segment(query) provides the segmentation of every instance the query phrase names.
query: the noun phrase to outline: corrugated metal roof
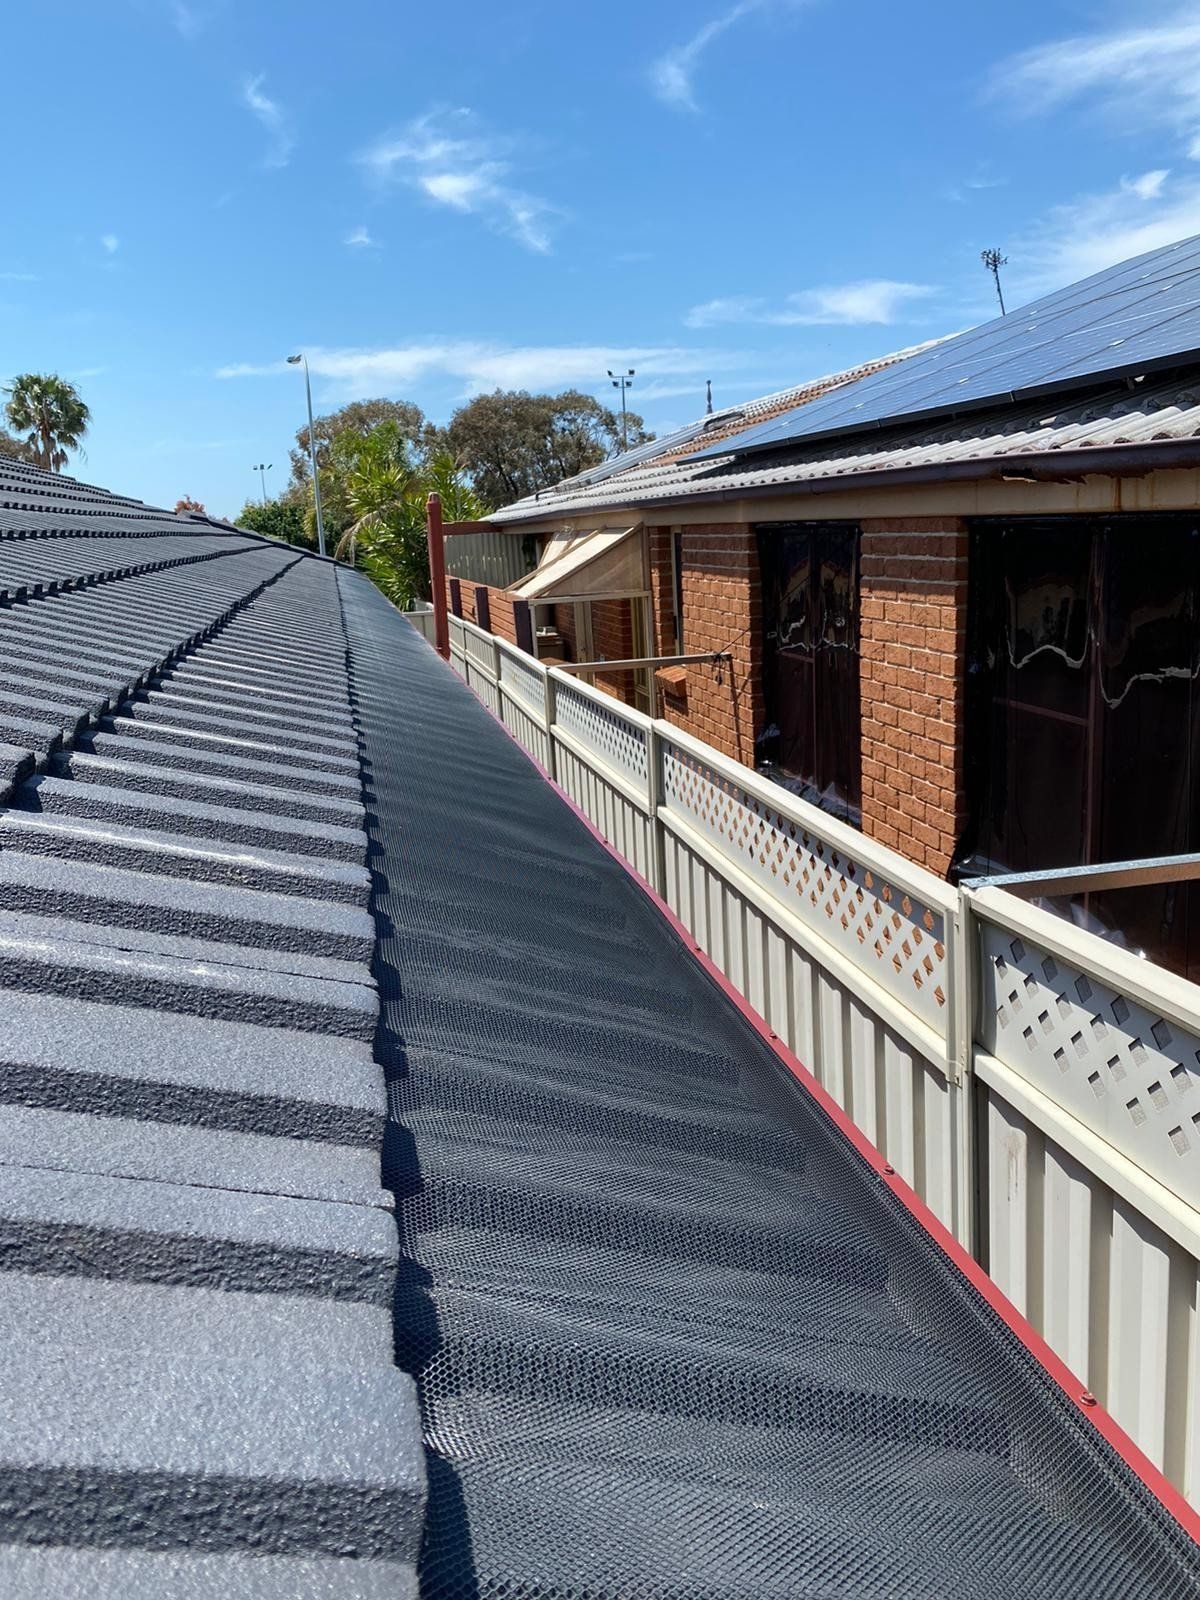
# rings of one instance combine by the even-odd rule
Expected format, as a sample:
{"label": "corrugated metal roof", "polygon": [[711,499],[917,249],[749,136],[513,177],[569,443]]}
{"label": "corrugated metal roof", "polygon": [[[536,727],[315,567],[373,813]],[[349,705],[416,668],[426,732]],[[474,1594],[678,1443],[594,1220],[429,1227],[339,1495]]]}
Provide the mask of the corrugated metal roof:
{"label": "corrugated metal roof", "polygon": [[598,486],[577,488],[568,483],[492,514],[492,521],[524,521],[610,508],[670,504],[674,499],[735,494],[739,491],[827,483],[832,490],[840,480],[864,474],[996,461],[1011,457],[1187,440],[1200,437],[1200,377],[1190,382],[1172,381],[1130,388],[1124,381],[1083,398],[1045,399],[1019,407],[1007,406],[932,427],[913,428],[884,435],[818,441],[740,464],[733,454],[713,461],[671,455],[632,469]]}
{"label": "corrugated metal roof", "polygon": [[0,459],[0,1031],[0,1394],[0,1589],[8,1596],[409,1595],[423,1500],[423,1468],[412,1383],[394,1367],[391,1314],[398,1250],[391,1200],[379,1177],[386,1097],[371,1048],[377,1013],[361,781],[334,567],[207,518],[176,515]]}

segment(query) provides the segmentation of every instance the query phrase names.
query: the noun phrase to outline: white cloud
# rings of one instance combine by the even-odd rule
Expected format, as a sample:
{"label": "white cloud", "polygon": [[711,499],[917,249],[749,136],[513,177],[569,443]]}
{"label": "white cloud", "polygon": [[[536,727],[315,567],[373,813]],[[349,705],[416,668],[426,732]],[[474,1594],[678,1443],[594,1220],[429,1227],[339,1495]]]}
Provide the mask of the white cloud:
{"label": "white cloud", "polygon": [[258,120],[269,135],[268,147],[262,164],[269,169],[282,168],[288,164],[295,142],[287,117],[279,103],[267,96],[262,89],[265,73],[246,77],[242,86],[242,103]]}
{"label": "white cloud", "polygon": [[913,303],[927,298],[935,292],[931,286],[890,280],[867,280],[843,285],[809,289],[789,295],[781,305],[773,306],[762,297],[736,297],[718,298],[692,308],[685,319],[687,325],[696,329],[723,324],[752,324],[774,326],[879,325],[904,321]]}
{"label": "white cloud", "polygon": [[1005,177],[990,175],[985,166],[977,169],[973,175],[950,187],[943,191],[943,196],[946,200],[956,203],[965,203],[971,193],[982,192],[1005,186],[1009,180]]}
{"label": "white cloud", "polygon": [[119,239],[113,233],[106,233],[101,238],[100,242],[105,252],[109,255],[115,254],[119,248]]}
{"label": "white cloud", "polygon": [[1169,175],[1168,169],[1156,169],[1145,173],[1134,179],[1121,179],[1121,187],[1141,199],[1146,200],[1158,198]]}
{"label": "white cloud", "polygon": [[413,121],[400,134],[386,135],[355,158],[374,180],[383,183],[401,181],[414,186],[429,199],[464,214],[476,215],[493,228],[512,237],[532,251],[545,254],[551,249],[553,224],[560,214],[546,201],[519,188],[510,181],[512,141],[483,132],[470,109],[460,108],[450,111],[432,111]]}
{"label": "white cloud", "polygon": [[1188,140],[1191,153],[1200,149],[1200,16],[1194,4],[1150,24],[1084,34],[1030,49],[1001,63],[992,75],[991,92],[1025,112],[1043,112],[1075,100],[1089,101],[1121,125],[1138,130],[1166,127]]}
{"label": "white cloud", "polygon": [[[740,0],[736,4],[700,27],[691,37],[666,52],[653,63],[648,73],[654,94],[666,104],[679,110],[698,111],[694,90],[694,78],[702,56],[718,38],[743,19],[772,5],[773,0]],[[775,0],[791,8],[798,0]]]}
{"label": "white cloud", "polygon": [[[607,368],[637,368],[635,393],[647,397],[686,392],[702,395],[704,379],[716,373],[743,370],[745,359],[740,353],[687,347],[507,346],[472,340],[444,341],[430,340],[392,348],[308,349],[308,359],[313,376],[323,380],[329,393],[339,398],[400,391],[423,381],[441,381],[454,385],[457,393],[474,394],[499,387],[544,390],[578,387],[590,390],[608,389]],[[275,375],[285,370],[282,362],[265,365],[238,363],[219,368],[216,377],[233,378]]]}
{"label": "white cloud", "polygon": [[37,275],[29,272],[11,271],[0,271],[0,281],[30,283],[40,281]]}
{"label": "white cloud", "polygon": [[204,24],[204,20],[195,7],[182,0],[170,0],[169,11],[172,23],[181,37],[189,41],[198,36]]}
{"label": "white cloud", "polygon": [[352,230],[344,239],[344,245],[354,248],[372,248],[376,246],[376,242],[370,235],[366,225],[360,225]]}
{"label": "white cloud", "polygon": [[1083,196],[1055,208],[1008,249],[1013,291],[1027,299],[1093,274],[1109,266],[1200,232],[1200,179],[1191,176],[1173,181],[1166,170],[1154,170],[1133,178],[1122,178],[1113,189]]}

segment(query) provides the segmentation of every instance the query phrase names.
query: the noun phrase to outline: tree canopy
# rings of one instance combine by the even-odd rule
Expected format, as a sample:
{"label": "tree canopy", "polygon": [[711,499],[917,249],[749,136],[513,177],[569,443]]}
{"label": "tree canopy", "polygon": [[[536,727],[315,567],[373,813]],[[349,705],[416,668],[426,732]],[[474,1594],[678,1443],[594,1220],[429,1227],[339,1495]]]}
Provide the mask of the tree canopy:
{"label": "tree canopy", "polygon": [[300,499],[282,498],[265,502],[247,502],[235,520],[238,526],[279,540],[286,543],[307,548],[315,548],[315,534],[310,528],[304,504]]}
{"label": "tree canopy", "polygon": [[69,450],[79,450],[90,421],[90,411],[73,385],[54,374],[25,373],[16,376],[5,391],[8,397],[5,410],[9,424],[25,441],[35,463],[46,470],[58,472],[67,464]]}
{"label": "tree canopy", "polygon": [[[467,474],[482,500],[496,507],[517,500],[598,464],[621,449],[622,431],[620,415],[583,392],[570,390],[554,395],[498,390],[476,397],[456,411],[444,435],[451,454]],[[627,413],[627,437],[630,447],[651,439],[640,414]]]}
{"label": "tree canopy", "polygon": [[0,456],[6,456],[32,464],[36,464],[36,454],[26,440],[19,438],[4,428],[0,426]]}
{"label": "tree canopy", "polygon": [[176,502],[174,509],[176,514],[187,512],[205,513],[206,509],[203,503],[189,496],[185,495]]}
{"label": "tree canopy", "polygon": [[[430,592],[426,530],[426,503],[429,493],[439,492],[447,520],[473,520],[483,516],[486,510],[449,455],[441,451],[414,458],[398,426],[391,421],[382,423],[366,435],[347,431],[336,438],[331,451],[331,477],[336,477],[336,497],[349,518],[335,547],[334,555],[359,566],[394,603],[405,609]],[[326,474],[322,472],[322,490],[325,494]]]}
{"label": "tree canopy", "polygon": [[[334,440],[340,435],[350,433],[365,436],[382,423],[392,423],[408,445],[418,447],[430,430],[421,408],[412,402],[379,398],[351,402],[336,411],[314,419],[313,430],[315,435],[318,470],[328,467]],[[302,426],[296,433],[297,446],[290,451],[292,486],[307,486],[311,477],[308,426]]]}

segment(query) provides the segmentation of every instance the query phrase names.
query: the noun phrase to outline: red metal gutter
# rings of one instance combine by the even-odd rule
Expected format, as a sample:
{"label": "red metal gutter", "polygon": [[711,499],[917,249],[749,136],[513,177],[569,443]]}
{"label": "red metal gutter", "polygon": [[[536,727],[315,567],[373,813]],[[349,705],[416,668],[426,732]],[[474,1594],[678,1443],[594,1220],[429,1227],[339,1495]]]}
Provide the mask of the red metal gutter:
{"label": "red metal gutter", "polygon": [[661,914],[685,949],[860,1155],[1054,1382],[1145,1486],[1194,1540],[1200,1543],[1200,1511],[1194,1508],[1102,1406],[914,1191],[764,1019],[757,1014],[695,940],[691,932],[644,878],[635,871],[542,765],[526,751],[501,719],[485,705],[484,707],[528,761]]}

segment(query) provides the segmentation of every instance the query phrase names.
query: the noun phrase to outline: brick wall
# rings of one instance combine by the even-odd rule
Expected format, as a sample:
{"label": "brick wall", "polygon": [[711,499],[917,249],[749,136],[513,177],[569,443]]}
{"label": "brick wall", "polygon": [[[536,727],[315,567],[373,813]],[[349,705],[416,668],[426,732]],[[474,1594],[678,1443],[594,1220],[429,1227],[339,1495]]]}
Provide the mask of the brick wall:
{"label": "brick wall", "polygon": [[[629,659],[634,656],[631,611],[631,603],[627,600],[594,602],[592,606],[592,633],[596,656],[612,660]],[[597,673],[595,683],[597,687],[628,703],[633,703],[636,675],[630,671],[613,673]]]}
{"label": "brick wall", "polygon": [[[730,649],[734,660],[719,667],[700,664],[688,665],[684,695],[659,697],[663,717],[736,759],[753,766],[755,734],[762,721],[762,607],[756,537],[746,523],[687,527],[682,533],[681,572],[684,653]],[[650,538],[656,654],[674,654],[670,529],[654,529]]]}
{"label": "brick wall", "polygon": [[[510,643],[517,643],[513,609],[513,597],[502,588],[488,587],[491,632]],[[478,624],[475,601],[475,590],[477,586],[465,579],[459,579],[463,619]],[[452,612],[450,593],[450,578],[447,576],[446,585],[447,608]]]}
{"label": "brick wall", "polygon": [[963,700],[967,589],[967,534],[961,522],[945,519],[893,519],[863,522],[860,572],[863,831],[942,876],[948,870],[963,816]]}

